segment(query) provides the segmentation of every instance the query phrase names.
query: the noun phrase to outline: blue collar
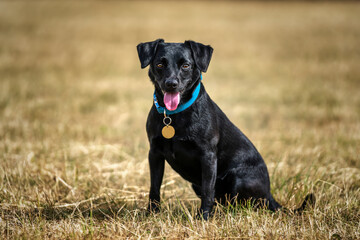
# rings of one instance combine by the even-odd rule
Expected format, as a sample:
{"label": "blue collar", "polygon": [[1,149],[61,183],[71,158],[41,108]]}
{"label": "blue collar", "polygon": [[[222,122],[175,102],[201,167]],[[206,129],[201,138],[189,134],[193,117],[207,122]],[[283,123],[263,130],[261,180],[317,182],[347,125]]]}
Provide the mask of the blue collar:
{"label": "blue collar", "polygon": [[[172,111],[169,110],[164,107],[161,107],[158,103],[155,92],[154,93],[153,97],[154,99],[154,104],[157,110],[160,114],[164,114],[164,110],[166,113],[166,115],[170,115],[178,113],[183,111],[188,108],[194,103],[200,93],[201,83],[200,81],[198,85],[195,89],[192,94],[192,96],[190,100],[183,104],[179,106],[178,107],[176,110]],[[202,79],[202,74],[200,77],[201,81]]]}

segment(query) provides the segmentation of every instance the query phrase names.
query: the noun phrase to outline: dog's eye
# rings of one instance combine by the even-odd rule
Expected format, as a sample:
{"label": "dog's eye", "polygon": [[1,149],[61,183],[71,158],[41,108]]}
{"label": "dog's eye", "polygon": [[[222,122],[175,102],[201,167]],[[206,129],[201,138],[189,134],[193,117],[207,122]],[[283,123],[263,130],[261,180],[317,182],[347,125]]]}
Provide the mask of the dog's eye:
{"label": "dog's eye", "polygon": [[157,66],[155,67],[159,68],[163,68],[164,67],[162,63],[159,63],[155,65]]}
{"label": "dog's eye", "polygon": [[183,69],[187,69],[191,66],[188,64],[183,64],[182,67]]}

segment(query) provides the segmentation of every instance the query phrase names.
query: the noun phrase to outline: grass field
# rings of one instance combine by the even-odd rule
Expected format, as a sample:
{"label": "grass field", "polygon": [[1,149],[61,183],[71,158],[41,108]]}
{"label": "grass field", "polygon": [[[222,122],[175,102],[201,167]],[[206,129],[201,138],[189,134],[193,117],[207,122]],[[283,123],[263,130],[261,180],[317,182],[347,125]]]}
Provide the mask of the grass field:
{"label": "grass field", "polygon": [[[33,239],[55,239],[184,238],[307,239],[360,239],[360,4],[355,2],[340,3],[258,2],[176,2],[58,1],[0,1],[0,238]],[[152,104],[153,89],[145,70],[141,70],[135,46],[140,42],[150,41],[161,37],[168,41],[181,42],[189,38],[212,46],[215,50],[212,61],[203,81],[208,92],[233,122],[251,139],[266,161],[269,170],[273,195],[284,207],[293,208],[299,205],[307,193],[314,192],[317,198],[316,206],[299,216],[253,210],[249,207],[216,207],[214,215],[207,223],[195,218],[200,202],[189,185],[167,165],[162,188],[162,213],[146,215],[149,184],[149,172],[147,160],[148,144],[145,129],[146,116]]]}

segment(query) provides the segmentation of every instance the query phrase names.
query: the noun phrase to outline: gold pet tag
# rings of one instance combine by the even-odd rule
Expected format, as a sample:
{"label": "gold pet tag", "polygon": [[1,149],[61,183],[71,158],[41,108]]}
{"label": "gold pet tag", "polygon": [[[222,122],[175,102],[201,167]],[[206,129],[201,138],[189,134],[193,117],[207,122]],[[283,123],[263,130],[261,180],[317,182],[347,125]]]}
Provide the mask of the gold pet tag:
{"label": "gold pet tag", "polygon": [[167,125],[163,127],[162,130],[162,134],[164,138],[171,139],[175,134],[175,130],[171,125]]}
{"label": "gold pet tag", "polygon": [[175,135],[175,131],[174,127],[173,127],[170,125],[172,121],[172,119],[168,116],[166,116],[166,112],[164,110],[164,117],[163,122],[165,126],[162,129],[162,134],[164,138],[170,139]]}

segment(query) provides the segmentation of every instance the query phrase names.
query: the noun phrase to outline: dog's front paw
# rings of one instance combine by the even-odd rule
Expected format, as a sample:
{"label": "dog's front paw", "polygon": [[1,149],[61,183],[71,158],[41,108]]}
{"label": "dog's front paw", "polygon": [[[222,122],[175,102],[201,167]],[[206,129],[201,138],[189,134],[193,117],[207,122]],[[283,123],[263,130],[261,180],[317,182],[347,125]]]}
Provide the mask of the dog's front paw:
{"label": "dog's front paw", "polygon": [[152,202],[149,202],[147,210],[148,213],[156,213],[160,212],[160,203],[159,203],[155,201],[150,201]]}
{"label": "dog's front paw", "polygon": [[209,211],[204,211],[200,210],[196,217],[198,219],[207,221],[209,218],[211,216]]}

